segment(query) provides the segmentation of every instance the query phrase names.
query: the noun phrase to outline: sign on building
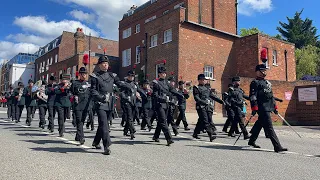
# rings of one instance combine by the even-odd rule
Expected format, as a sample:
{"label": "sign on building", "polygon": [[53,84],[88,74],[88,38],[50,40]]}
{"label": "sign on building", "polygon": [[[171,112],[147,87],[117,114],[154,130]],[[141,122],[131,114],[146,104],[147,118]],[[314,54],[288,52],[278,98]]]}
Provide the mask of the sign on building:
{"label": "sign on building", "polygon": [[317,101],[317,88],[315,87],[311,87],[313,88],[299,88],[298,91],[298,97],[300,102],[308,102]]}
{"label": "sign on building", "polygon": [[291,100],[292,96],[292,92],[287,91],[286,93],[285,91],[285,99],[289,101]]}

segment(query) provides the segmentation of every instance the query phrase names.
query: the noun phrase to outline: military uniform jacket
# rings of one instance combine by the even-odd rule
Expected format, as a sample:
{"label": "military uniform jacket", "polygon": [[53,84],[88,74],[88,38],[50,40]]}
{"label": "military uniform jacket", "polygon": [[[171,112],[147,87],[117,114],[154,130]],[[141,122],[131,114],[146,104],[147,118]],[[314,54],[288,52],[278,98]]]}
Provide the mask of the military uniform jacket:
{"label": "military uniform jacket", "polygon": [[55,89],[57,86],[56,84],[49,84],[46,89],[45,94],[48,95],[47,105],[50,106],[54,106],[55,102],[55,96],[56,98]]}
{"label": "military uniform jacket", "polygon": [[75,80],[72,84],[71,89],[70,89],[75,98],[73,106],[73,110],[87,110],[89,109],[91,104],[90,91],[91,84],[88,83],[88,81]]}
{"label": "military uniform jacket", "polygon": [[257,80],[253,80],[250,85],[250,98],[251,106],[252,110],[261,111],[271,112],[275,110],[276,105],[275,100],[273,96],[272,85],[268,80],[262,79],[255,79]]}
{"label": "military uniform jacket", "polygon": [[7,105],[15,104],[14,100],[15,101],[14,95],[13,97],[12,94],[14,93],[9,91],[5,93],[5,97],[7,100]]}
{"label": "military uniform jacket", "polygon": [[121,88],[122,89],[131,89],[125,83],[119,80],[118,76],[114,73],[102,71],[98,71],[100,72],[93,73],[90,75],[91,83],[91,94],[93,98],[94,101],[98,103],[98,108],[104,110],[110,111],[113,110],[112,96],[114,96],[113,90],[114,92],[113,86],[114,84]]}
{"label": "military uniform jacket", "polygon": [[186,99],[188,99],[190,97],[189,94],[184,93],[184,91],[179,89],[178,92],[182,94],[183,94],[183,99],[182,97],[178,97],[178,105],[179,109],[186,109]]}
{"label": "military uniform jacket", "polygon": [[54,88],[54,91],[56,95],[54,103],[54,106],[61,107],[71,107],[71,102],[69,98],[69,91],[71,90],[63,88],[61,85],[59,85]]}
{"label": "military uniform jacket", "polygon": [[183,95],[180,93],[165,80],[164,79],[160,79],[158,80],[154,80],[153,83],[153,95],[155,103],[156,108],[161,107],[165,109],[169,107],[168,106],[170,101],[170,96],[172,95],[183,98]]}
{"label": "military uniform jacket", "polygon": [[[25,97],[23,92],[20,99],[20,101],[18,101],[19,91],[20,93],[20,88],[16,88],[13,93],[15,98],[17,101],[17,105],[22,106],[26,105],[25,104]],[[24,93],[24,90],[23,91]]]}
{"label": "military uniform jacket", "polygon": [[227,109],[231,107],[231,104],[229,100],[230,98],[229,99],[230,88],[228,92],[224,92],[222,95],[222,99],[225,103],[226,104],[225,107]]}
{"label": "military uniform jacket", "polygon": [[32,93],[32,87],[28,86],[29,87],[25,87],[24,89],[25,105],[28,106],[37,106],[37,102],[35,97],[36,95],[36,93]]}
{"label": "military uniform jacket", "polygon": [[122,90],[124,98],[120,99],[125,102],[123,103],[128,103],[132,105],[132,106],[136,106],[136,104],[138,100],[136,96],[136,94],[138,90],[139,89],[140,89],[136,83],[132,81],[128,81],[128,80],[124,82],[128,88],[126,88]]}
{"label": "military uniform jacket", "polygon": [[212,90],[210,89],[204,85],[193,86],[193,95],[196,102],[196,109],[207,108],[207,110],[213,110],[213,100],[218,102],[222,104],[223,104],[223,101],[210,91]]}
{"label": "military uniform jacket", "polygon": [[142,102],[142,108],[147,109],[152,109],[152,90],[142,89],[143,90],[139,90],[140,96],[141,94]]}
{"label": "military uniform jacket", "polygon": [[233,87],[232,90],[230,90],[228,94],[229,94],[229,101],[231,105],[231,107],[234,107],[232,108],[238,107],[242,109],[244,105],[244,99],[250,100],[248,96],[244,95],[244,91],[241,88],[237,87]]}

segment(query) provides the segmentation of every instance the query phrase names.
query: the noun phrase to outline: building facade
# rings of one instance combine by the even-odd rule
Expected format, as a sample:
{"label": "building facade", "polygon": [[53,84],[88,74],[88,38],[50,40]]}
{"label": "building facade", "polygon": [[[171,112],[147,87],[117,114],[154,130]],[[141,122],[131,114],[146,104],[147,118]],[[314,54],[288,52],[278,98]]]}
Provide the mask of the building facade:
{"label": "building facade", "polygon": [[[234,76],[250,77],[254,78],[255,74],[254,70],[256,65],[260,63],[260,51],[263,47],[268,49],[268,56],[269,78],[273,80],[290,81],[295,81],[295,61],[294,52],[295,48],[293,44],[282,41],[260,34],[244,37],[237,36],[237,4],[235,0],[209,0],[205,1],[199,0],[151,0],[139,7],[133,6],[123,17],[119,24],[119,54],[121,61],[120,76],[124,77],[127,71],[136,65],[138,73],[142,73],[147,75],[149,79],[153,79],[157,77],[157,69],[160,65],[165,63],[169,72],[175,76],[177,80],[192,81],[195,85],[197,82],[197,74],[204,73],[211,81],[211,85],[219,93],[227,90],[227,84],[231,83],[230,78]],[[195,106],[193,98],[189,98],[187,111],[194,111]],[[216,105],[216,112],[222,112],[222,106]]]}
{"label": "building facade", "polygon": [[48,80],[51,75],[52,75],[58,78],[60,74],[65,73],[71,74],[71,78],[76,78],[76,72],[83,66],[83,55],[88,54],[90,49],[90,64],[87,65],[87,68],[91,67],[90,68],[89,72],[92,72],[99,57],[104,54],[108,56],[111,60],[112,70],[117,73],[119,69],[118,62],[118,42],[101,38],[88,36],[85,35],[81,28],[78,28],[75,33],[67,32],[64,31],[61,36],[58,37],[54,40],[43,47],[41,47],[37,53],[39,56],[35,61],[36,69],[35,73],[37,79],[43,79]]}
{"label": "building facade", "polygon": [[[13,72],[10,71],[15,68],[13,68],[14,63],[15,65],[20,64],[27,67],[27,64],[32,65],[38,56],[37,54],[23,53],[19,53],[16,55],[8,61],[4,62],[2,66],[2,70],[1,77],[2,75],[1,82],[1,91],[6,91],[9,89],[9,85],[12,84],[12,76],[14,76]],[[33,75],[33,79],[34,77],[34,73],[32,73]],[[16,76],[18,76],[17,74]],[[30,77],[29,75],[28,77]]]}

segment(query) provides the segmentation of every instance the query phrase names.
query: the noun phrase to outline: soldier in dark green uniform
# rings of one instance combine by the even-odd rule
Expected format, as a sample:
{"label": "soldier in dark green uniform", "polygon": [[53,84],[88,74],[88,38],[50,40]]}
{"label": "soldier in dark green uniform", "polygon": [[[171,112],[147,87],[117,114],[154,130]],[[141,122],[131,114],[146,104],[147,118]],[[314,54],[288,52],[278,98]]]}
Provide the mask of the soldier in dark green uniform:
{"label": "soldier in dark green uniform", "polygon": [[76,80],[72,82],[71,89],[70,89],[74,96],[74,100],[73,109],[75,116],[75,121],[77,130],[75,140],[80,142],[81,145],[83,145],[85,141],[84,137],[83,126],[84,121],[90,108],[91,108],[90,103],[90,86],[91,86],[88,81],[86,81],[87,76],[87,72],[85,68],[81,67],[79,71],[80,79],[81,80]]}
{"label": "soldier in dark green uniform", "polygon": [[184,125],[184,129],[187,131],[189,131],[188,124],[186,118],[185,112],[186,108],[186,98],[187,100],[190,96],[189,97],[189,92],[185,87],[185,82],[183,81],[179,81],[178,84],[178,92],[180,92],[185,97],[181,98],[178,98],[178,104],[179,114],[176,122],[176,126],[179,127],[181,121],[182,121]]}
{"label": "soldier in dark green uniform", "polygon": [[47,103],[46,99],[43,98],[44,93],[45,95],[46,86],[46,82],[44,81],[42,81],[42,85],[41,88],[40,86],[38,90],[39,92],[40,97],[41,98],[37,97],[37,102],[39,109],[39,119],[40,119],[39,123],[39,127],[43,129],[44,129],[46,122],[45,117],[47,109]]}
{"label": "soldier in dark green uniform", "polygon": [[62,74],[61,77],[61,82],[55,89],[55,93],[56,95],[55,100],[55,104],[58,114],[58,122],[59,126],[58,130],[59,132],[59,136],[62,137],[64,136],[65,126],[64,124],[67,117],[68,109],[69,108],[71,107],[71,103],[68,95],[70,87],[69,85],[70,81],[70,75],[68,74]]}
{"label": "soldier in dark green uniform", "polygon": [[51,132],[54,132],[54,120],[56,112],[56,108],[54,104],[55,102],[56,93],[55,95],[55,89],[57,86],[56,81],[54,76],[51,76],[49,80],[49,83],[46,89],[45,93],[48,97],[47,102],[48,113],[49,113],[48,119],[49,123],[48,128]]}
{"label": "soldier in dark green uniform", "polygon": [[20,83],[19,81],[18,86],[14,91],[14,95],[17,100],[16,107],[15,105],[16,111],[16,115],[15,120],[16,118],[16,123],[20,122],[21,115],[25,104],[24,89],[24,85],[21,81]]}
{"label": "soldier in dark green uniform", "polygon": [[31,126],[32,119],[31,114],[32,116],[32,111],[35,106],[37,106],[37,103],[35,97],[36,94],[35,93],[32,89],[34,84],[33,80],[29,79],[28,83],[28,87],[24,88],[25,105],[27,110],[27,115],[26,124],[29,126]]}
{"label": "soldier in dark green uniform", "polygon": [[5,97],[7,100],[7,115],[9,120],[12,116],[12,122],[14,120],[13,116],[16,116],[14,115],[15,111],[15,102],[14,104],[15,98],[11,95],[13,95],[13,88],[11,84],[10,83],[9,90],[9,91],[5,93]]}

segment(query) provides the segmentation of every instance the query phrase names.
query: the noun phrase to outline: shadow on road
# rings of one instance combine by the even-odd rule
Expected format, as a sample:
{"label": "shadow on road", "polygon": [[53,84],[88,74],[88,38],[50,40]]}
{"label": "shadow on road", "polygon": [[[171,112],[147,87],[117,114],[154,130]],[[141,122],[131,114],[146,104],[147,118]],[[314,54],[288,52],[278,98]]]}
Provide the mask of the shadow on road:
{"label": "shadow on road", "polygon": [[71,144],[73,143],[68,143],[64,141],[58,140],[20,140],[20,141],[33,143],[42,145],[47,144]]}
{"label": "shadow on road", "polygon": [[18,133],[15,135],[22,136],[37,136],[41,137],[48,136],[47,134],[35,133]]}
{"label": "shadow on road", "polygon": [[195,147],[208,148],[213,149],[224,150],[241,151],[247,151],[262,152],[266,152],[275,153],[272,151],[268,151],[259,149],[255,149],[246,147],[236,146],[219,145],[206,146],[200,145],[202,146],[196,145],[187,145],[185,146]]}
{"label": "shadow on road", "polygon": [[71,148],[55,147],[44,148],[42,147],[38,147],[36,148],[30,148],[31,150],[38,151],[50,152],[57,153],[72,153],[76,152],[85,153],[97,153],[101,154],[102,153],[101,151],[97,152],[86,151],[85,149],[77,148]]}

